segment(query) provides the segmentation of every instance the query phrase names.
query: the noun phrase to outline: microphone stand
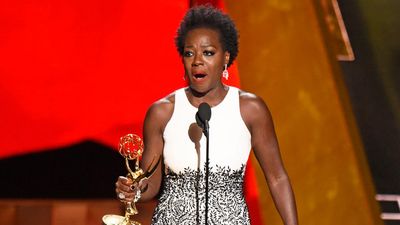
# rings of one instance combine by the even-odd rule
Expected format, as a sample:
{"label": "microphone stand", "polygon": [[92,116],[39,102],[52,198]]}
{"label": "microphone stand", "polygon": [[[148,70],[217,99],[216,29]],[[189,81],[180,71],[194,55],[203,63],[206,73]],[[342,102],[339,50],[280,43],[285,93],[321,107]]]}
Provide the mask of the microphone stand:
{"label": "microphone stand", "polygon": [[209,197],[208,199],[209,189],[209,138],[209,121],[211,117],[211,109],[209,105],[205,102],[204,102],[199,105],[198,113],[197,111],[196,116],[196,121],[199,126],[203,128],[203,132],[206,137],[206,158],[205,179],[205,225],[208,225],[208,203]]}
{"label": "microphone stand", "polygon": [[209,174],[209,125],[208,120],[205,120],[205,124],[204,133],[206,137],[206,159],[205,178],[205,218],[205,225],[208,225],[208,201],[209,183],[209,178],[208,180]]}

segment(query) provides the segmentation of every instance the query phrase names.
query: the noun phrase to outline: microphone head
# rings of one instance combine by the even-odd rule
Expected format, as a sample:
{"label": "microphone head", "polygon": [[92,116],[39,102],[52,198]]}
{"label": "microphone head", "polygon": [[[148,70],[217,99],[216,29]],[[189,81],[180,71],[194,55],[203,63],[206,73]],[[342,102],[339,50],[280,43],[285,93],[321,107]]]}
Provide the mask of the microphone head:
{"label": "microphone head", "polygon": [[199,116],[199,112],[197,112],[195,116],[196,122],[199,127],[203,129],[204,129],[204,122],[202,122]]}
{"label": "microphone head", "polygon": [[211,109],[210,105],[204,102],[199,105],[198,112],[196,116],[198,116],[200,120],[204,123],[206,121],[210,121],[211,115]]}

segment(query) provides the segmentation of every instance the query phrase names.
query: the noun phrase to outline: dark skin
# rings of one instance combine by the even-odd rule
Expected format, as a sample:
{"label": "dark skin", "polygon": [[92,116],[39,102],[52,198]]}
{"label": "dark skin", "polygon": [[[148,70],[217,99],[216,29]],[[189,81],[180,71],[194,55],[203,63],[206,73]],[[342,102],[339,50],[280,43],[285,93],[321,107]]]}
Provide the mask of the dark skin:
{"label": "dark skin", "polygon": [[[275,204],[285,225],[297,225],[297,215],[294,197],[289,178],[283,165],[271,115],[269,109],[262,99],[250,93],[240,91],[240,110],[242,118],[251,134],[252,148],[263,171]],[[206,102],[212,107],[218,105],[224,98],[229,88],[221,82],[221,76],[224,66],[229,60],[229,52],[223,50],[218,31],[207,28],[197,28],[188,32],[185,41],[184,53],[182,60],[185,70],[185,76],[190,86],[186,90],[186,94],[191,104],[197,108],[201,102]],[[166,126],[173,113],[175,98],[173,94],[153,104],[147,112],[144,123],[144,143],[145,147],[141,164],[141,168],[147,168],[154,157],[162,157],[164,144],[163,133]],[[126,197],[123,201],[132,201],[137,189],[146,190],[142,193],[141,202],[154,198],[158,193],[160,189],[162,174],[161,163],[151,178],[137,184],[124,177],[119,177],[116,183],[116,194],[123,192]]]}

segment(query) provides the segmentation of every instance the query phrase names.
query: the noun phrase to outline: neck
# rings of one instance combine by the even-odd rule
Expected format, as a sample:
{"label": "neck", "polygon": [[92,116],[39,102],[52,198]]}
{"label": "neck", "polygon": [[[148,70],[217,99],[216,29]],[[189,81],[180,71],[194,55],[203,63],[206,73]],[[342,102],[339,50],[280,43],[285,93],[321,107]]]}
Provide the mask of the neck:
{"label": "neck", "polygon": [[198,107],[199,104],[203,102],[207,102],[210,106],[214,106],[219,104],[224,98],[227,93],[228,89],[228,87],[221,83],[222,84],[218,86],[203,93],[197,91],[193,89],[189,86],[188,93],[188,98],[191,103],[195,106]]}

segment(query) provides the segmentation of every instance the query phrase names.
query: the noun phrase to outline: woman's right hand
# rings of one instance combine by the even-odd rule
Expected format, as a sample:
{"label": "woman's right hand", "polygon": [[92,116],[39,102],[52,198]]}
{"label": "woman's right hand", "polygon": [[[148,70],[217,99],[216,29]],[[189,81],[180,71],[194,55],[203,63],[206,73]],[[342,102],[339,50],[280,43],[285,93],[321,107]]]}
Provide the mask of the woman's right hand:
{"label": "woman's right hand", "polygon": [[132,189],[133,185],[133,181],[132,180],[128,178],[123,176],[119,176],[117,181],[115,184],[116,188],[115,189],[116,194],[118,199],[123,202],[132,202],[135,196],[136,192],[135,188]]}
{"label": "woman's right hand", "polygon": [[[141,179],[138,184],[138,182],[134,182],[130,179],[126,177],[120,176],[119,176],[117,181],[115,185],[116,185],[116,189],[115,189],[118,199],[123,202],[133,202],[139,188],[142,192],[146,191],[148,184],[148,179]],[[137,201],[140,197],[139,195]]]}

